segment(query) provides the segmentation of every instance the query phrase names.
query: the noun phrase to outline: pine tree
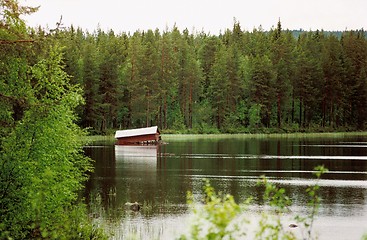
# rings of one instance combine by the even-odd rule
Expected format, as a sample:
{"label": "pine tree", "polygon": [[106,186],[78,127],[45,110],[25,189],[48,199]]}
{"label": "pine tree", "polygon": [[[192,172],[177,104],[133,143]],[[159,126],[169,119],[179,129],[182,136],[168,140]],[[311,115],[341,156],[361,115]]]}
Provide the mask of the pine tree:
{"label": "pine tree", "polygon": [[160,94],[159,81],[159,60],[157,42],[154,35],[153,31],[149,30],[143,36],[142,40],[143,48],[143,55],[144,63],[140,63],[142,64],[140,72],[140,78],[143,87],[140,94],[144,94],[145,104],[145,126],[151,126],[152,123],[157,124],[158,111]]}
{"label": "pine tree", "polygon": [[225,120],[229,111],[229,106],[227,101],[229,93],[229,87],[230,83],[229,81],[229,77],[227,73],[227,52],[226,48],[223,44],[216,54],[215,61],[211,69],[211,74],[209,90],[209,94],[211,103],[213,110],[213,115],[215,124],[218,129],[222,129]]}
{"label": "pine tree", "polygon": [[367,96],[366,93],[366,73],[367,51],[366,41],[363,31],[351,31],[345,33],[343,36],[342,41],[346,78],[344,84],[346,93],[345,100],[346,105],[344,111],[346,116],[344,116],[346,125],[356,126],[359,129],[363,129],[367,118],[366,101]]}
{"label": "pine tree", "polygon": [[159,108],[159,127],[162,129],[166,129],[169,127],[169,123],[168,118],[172,111],[172,104],[177,98],[177,87],[178,85],[177,80],[178,68],[179,68],[177,55],[174,50],[173,42],[172,38],[172,34],[168,32],[164,32],[160,41],[159,47],[160,49],[160,62],[159,81],[159,85],[161,92],[160,96],[160,100],[161,104]]}
{"label": "pine tree", "polygon": [[100,129],[102,133],[105,133],[108,128],[117,128],[118,113],[120,105],[120,99],[123,92],[120,75],[121,68],[126,57],[125,51],[124,47],[125,43],[119,40],[111,29],[107,34],[99,30],[97,37],[97,41],[100,54],[100,59],[99,70],[100,76],[99,93],[102,99],[101,106],[101,113],[102,119],[100,125]]}
{"label": "pine tree", "polygon": [[286,113],[287,104],[290,102],[292,89],[291,86],[291,76],[293,75],[294,67],[294,59],[292,53],[294,46],[294,40],[289,32],[284,32],[282,29],[280,19],[276,29],[272,30],[271,34],[272,36],[272,49],[271,54],[272,62],[274,66],[276,73],[275,89],[276,99],[276,106],[277,124],[279,129],[282,124],[284,116]]}
{"label": "pine tree", "polygon": [[81,116],[82,127],[86,127],[91,128],[98,133],[99,128],[98,123],[102,121],[101,116],[101,105],[102,101],[101,96],[99,93],[99,81],[100,77],[99,68],[99,61],[97,53],[97,49],[94,36],[89,35],[82,51],[83,57],[83,84],[85,104],[83,108],[83,113]]}
{"label": "pine tree", "polygon": [[324,39],[323,45],[322,58],[322,65],[324,80],[324,85],[321,89],[322,93],[322,125],[324,128],[327,124],[332,127],[337,127],[340,123],[340,113],[338,114],[342,108],[344,99],[343,98],[343,87],[342,85],[344,81],[345,75],[343,67],[343,55],[341,45],[339,41],[335,36],[331,35]]}
{"label": "pine tree", "polygon": [[249,62],[250,68],[247,77],[246,86],[249,92],[249,100],[251,104],[255,104],[261,107],[261,112],[260,110],[262,124],[266,127],[270,127],[271,121],[272,111],[272,107],[274,102],[276,98],[274,87],[276,78],[276,73],[272,64],[271,60],[266,56],[257,56],[250,58]]}
{"label": "pine tree", "polygon": [[296,67],[294,87],[299,101],[299,123],[300,127],[307,127],[314,119],[317,123],[321,118],[321,110],[320,105],[321,99],[320,88],[323,84],[323,76],[321,62],[321,54],[322,50],[321,43],[321,35],[318,31],[314,33],[308,33],[300,37],[298,41],[297,52],[298,55]]}

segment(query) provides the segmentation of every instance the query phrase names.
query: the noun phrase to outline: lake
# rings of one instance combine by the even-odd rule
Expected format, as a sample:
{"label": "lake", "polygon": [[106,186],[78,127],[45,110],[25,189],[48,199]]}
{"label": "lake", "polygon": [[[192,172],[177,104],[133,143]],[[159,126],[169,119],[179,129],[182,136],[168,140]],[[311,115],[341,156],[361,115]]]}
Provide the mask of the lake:
{"label": "lake", "polygon": [[[186,202],[187,190],[199,197],[205,184],[203,180],[208,178],[217,191],[233,195],[237,203],[242,203],[250,196],[253,200],[246,213],[250,222],[247,227],[249,240],[257,227],[260,214],[264,211],[262,196],[264,188],[257,186],[258,177],[265,175],[272,183],[285,188],[293,203],[288,217],[307,214],[309,210],[307,205],[308,199],[306,188],[316,183],[313,173],[314,166],[323,165],[329,170],[318,183],[320,187],[321,206],[315,219],[314,234],[320,239],[360,239],[367,231],[367,135],[321,134],[317,135],[277,135],[273,136],[243,135],[163,135],[162,139],[168,144],[157,146],[116,146],[110,141],[97,142],[85,148],[85,153],[94,160],[95,170],[86,184],[84,196],[88,205],[91,216],[111,233],[113,239],[175,239],[190,229],[190,211]],[[124,204],[128,202],[138,202],[142,207],[139,212],[129,211]],[[284,218],[284,224],[288,224],[288,218]]]}

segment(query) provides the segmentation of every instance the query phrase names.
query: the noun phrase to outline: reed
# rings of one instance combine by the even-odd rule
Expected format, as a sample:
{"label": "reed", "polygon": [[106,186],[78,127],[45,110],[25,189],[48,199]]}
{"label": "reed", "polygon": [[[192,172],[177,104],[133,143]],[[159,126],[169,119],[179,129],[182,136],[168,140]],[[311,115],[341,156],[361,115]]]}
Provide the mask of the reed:
{"label": "reed", "polygon": [[280,133],[264,134],[163,134],[161,138],[165,141],[184,141],[190,139],[194,140],[207,139],[267,139],[272,138],[270,139],[289,138],[331,138],[350,137],[367,136],[367,132],[342,132],[338,133],[286,133],[278,134]]}

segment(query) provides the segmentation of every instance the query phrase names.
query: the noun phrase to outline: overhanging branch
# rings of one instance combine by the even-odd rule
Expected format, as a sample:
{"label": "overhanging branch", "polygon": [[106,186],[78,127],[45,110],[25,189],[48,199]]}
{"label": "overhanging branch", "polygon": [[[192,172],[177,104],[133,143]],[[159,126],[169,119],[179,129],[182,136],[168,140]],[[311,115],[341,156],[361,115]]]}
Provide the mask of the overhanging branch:
{"label": "overhanging branch", "polygon": [[0,40],[0,44],[10,44],[25,43],[32,43],[36,41],[30,39],[28,40]]}

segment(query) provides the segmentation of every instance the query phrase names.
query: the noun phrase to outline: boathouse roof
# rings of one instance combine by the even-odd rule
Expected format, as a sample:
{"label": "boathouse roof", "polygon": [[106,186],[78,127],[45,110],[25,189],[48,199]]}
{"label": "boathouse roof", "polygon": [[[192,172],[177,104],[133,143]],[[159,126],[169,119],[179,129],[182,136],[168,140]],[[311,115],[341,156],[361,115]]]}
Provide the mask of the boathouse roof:
{"label": "boathouse roof", "polygon": [[129,137],[136,136],[149,135],[159,133],[158,127],[157,126],[153,126],[153,127],[142,128],[126,130],[120,130],[116,131],[115,136],[116,139]]}

